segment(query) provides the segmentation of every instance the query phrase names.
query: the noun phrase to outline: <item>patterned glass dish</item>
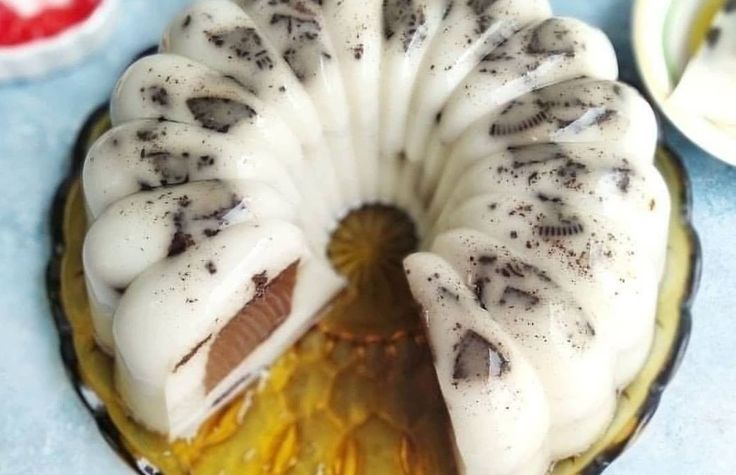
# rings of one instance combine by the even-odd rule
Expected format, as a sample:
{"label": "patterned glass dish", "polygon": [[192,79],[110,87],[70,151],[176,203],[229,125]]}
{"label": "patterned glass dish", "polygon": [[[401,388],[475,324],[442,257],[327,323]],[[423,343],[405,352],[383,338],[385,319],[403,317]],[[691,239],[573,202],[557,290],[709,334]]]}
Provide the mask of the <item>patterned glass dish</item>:
{"label": "patterned glass dish", "polygon": [[[110,126],[106,107],[102,107],[88,119],[76,143],[69,175],[60,188],[52,212],[53,249],[47,277],[48,291],[61,340],[61,354],[75,388],[97,422],[102,435],[126,462],[143,474],[320,474],[324,475],[395,474],[449,475],[456,472],[446,414],[422,328],[401,269],[401,258],[416,246],[413,226],[403,213],[393,208],[369,206],[350,213],[335,232],[328,250],[335,267],[348,277],[350,285],[325,312],[320,322],[283,356],[259,382],[205,423],[194,440],[173,442],[148,431],[128,418],[114,389],[111,359],[94,345],[80,253],[86,226],[79,176],[81,165],[89,145]],[[558,463],[552,474],[601,473],[636,437],[656,410],[662,392],[674,373],[686,349],[691,324],[690,309],[700,273],[700,247],[690,219],[690,186],[681,161],[665,145],[659,148],[656,164],[668,184],[673,202],[665,278],[660,292],[655,340],[649,359],[636,380],[621,394],[615,419],[604,436],[584,454]]]}

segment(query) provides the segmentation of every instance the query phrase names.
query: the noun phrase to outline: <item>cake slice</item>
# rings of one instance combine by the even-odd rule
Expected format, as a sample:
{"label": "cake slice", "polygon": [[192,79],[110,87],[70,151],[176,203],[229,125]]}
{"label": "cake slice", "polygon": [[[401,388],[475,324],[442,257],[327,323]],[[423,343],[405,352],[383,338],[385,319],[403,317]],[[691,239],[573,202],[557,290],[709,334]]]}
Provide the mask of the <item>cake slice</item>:
{"label": "cake slice", "polygon": [[534,368],[544,389],[550,412],[550,430],[549,445],[552,459],[561,459],[581,453],[594,440],[601,435],[612,419],[616,403],[616,388],[613,377],[614,353],[597,327],[597,323],[585,312],[572,293],[562,288],[543,270],[520,259],[517,254],[499,241],[471,229],[458,229],[439,236],[435,241],[431,251],[446,259],[472,290],[478,303],[518,346]]}
{"label": "cake slice", "polygon": [[294,226],[280,221],[264,221],[257,225],[243,224],[225,229],[216,236],[192,247],[185,253],[162,261],[150,267],[135,279],[125,293],[114,316],[115,370],[117,387],[132,415],[151,429],[167,435],[171,439],[192,437],[205,419],[256,378],[310,327],[314,319],[344,284],[331,268],[311,253],[302,233]]}
{"label": "cake slice", "polygon": [[475,474],[510,475],[542,473],[547,471],[550,461],[548,443],[549,411],[542,384],[532,366],[515,343],[480,305],[477,299],[454,269],[438,255],[429,253],[417,253],[408,257],[404,262],[408,281],[425,323],[438,379],[450,417],[460,473]]}
{"label": "cake slice", "polygon": [[132,281],[148,267],[166,259],[182,254],[197,243],[213,238],[226,228],[245,223],[256,224],[266,219],[274,219],[295,222],[296,208],[270,186],[254,181],[228,181],[210,180],[190,183],[140,192],[117,201],[102,213],[90,228],[85,238],[83,253],[86,282],[97,343],[108,353],[113,353],[112,322],[119,301]]}

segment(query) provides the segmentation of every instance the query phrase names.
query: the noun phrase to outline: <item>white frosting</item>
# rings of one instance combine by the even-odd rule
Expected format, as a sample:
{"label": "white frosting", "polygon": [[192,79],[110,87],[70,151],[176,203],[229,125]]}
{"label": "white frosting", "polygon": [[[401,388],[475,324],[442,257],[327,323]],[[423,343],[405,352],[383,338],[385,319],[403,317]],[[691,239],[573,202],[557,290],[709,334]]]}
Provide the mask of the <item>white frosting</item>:
{"label": "white frosting", "polygon": [[342,207],[355,207],[361,200],[355,156],[350,129],[350,113],[335,48],[325,25],[325,17],[318,2],[305,2],[301,0],[288,0],[276,2],[268,0],[241,0],[237,1],[255,22],[262,33],[269,38],[276,50],[286,61],[304,89],[310,96],[319,116],[342,196]]}
{"label": "white frosting", "polygon": [[432,216],[436,229],[446,228],[447,217],[464,201],[492,190],[496,193],[511,195],[520,192],[541,195],[548,199],[576,203],[618,225],[628,233],[638,249],[645,249],[651,255],[658,269],[663,269],[666,249],[661,243],[666,240],[670,210],[668,190],[661,176],[652,163],[640,164],[633,163],[607,146],[575,143],[560,143],[535,145],[503,151],[480,160],[466,170],[457,182],[449,198],[444,202],[436,201]]}
{"label": "white frosting", "polygon": [[131,195],[114,203],[91,226],[85,240],[83,254],[85,273],[90,299],[98,310],[92,314],[98,342],[110,352],[115,347],[112,338],[112,319],[122,293],[141,272],[165,258],[185,251],[186,247],[211,238],[229,226],[245,223],[258,223],[268,218],[295,222],[296,212],[294,204],[288,202],[274,189],[260,182],[246,181],[200,181],[165,189],[160,188]]}
{"label": "white frosting", "polygon": [[253,20],[240,8],[228,0],[204,0],[196,3],[176,17],[169,26],[161,43],[161,51],[182,55],[207,65],[233,78],[276,110],[300,142],[311,164],[307,171],[320,180],[320,186],[314,196],[323,195],[325,202],[322,207],[340,205],[340,197],[335,170],[330,164],[330,159],[319,116],[308,95],[279,53],[265,36],[259,33]]}
{"label": "white frosting", "polygon": [[419,161],[422,156],[439,114],[444,114],[443,107],[456,88],[477,65],[488,63],[482,59],[495,50],[510,37],[527,25],[538,22],[550,16],[549,4],[543,0],[535,0],[520,2],[516,0],[501,0],[492,2],[454,2],[442,23],[443,27],[438,32],[432,41],[431,47],[424,59],[420,72],[420,78],[413,93],[412,102],[410,128],[407,138],[407,154],[410,161]]}
{"label": "white frosting", "polygon": [[455,90],[443,110],[440,132],[443,142],[448,143],[459,136],[461,132],[477,119],[501,107],[522,94],[552,84],[582,76],[601,79],[615,79],[618,71],[615,53],[609,40],[602,32],[574,19],[564,18],[550,18],[526,28],[487,55]]}
{"label": "white frosting", "polygon": [[[185,254],[162,261],[148,269],[133,282],[122,298],[113,323],[113,331],[116,348],[116,377],[121,394],[135,416],[152,429],[166,433],[172,438],[192,436],[217,399],[236,381],[248,375],[254,375],[288,347],[309,324],[314,316],[341,286],[342,282],[329,267],[312,256],[298,228],[279,221],[264,221],[258,226],[246,224],[230,227],[211,239],[203,241]],[[253,276],[264,273],[273,278],[295,261],[299,261],[299,272],[291,313],[285,322],[253,353],[209,394],[204,394],[202,381],[209,348],[214,337],[182,367],[175,371],[176,363],[210,335],[216,335],[236,312],[252,299],[255,291]]]}
{"label": "white frosting", "polygon": [[446,2],[431,0],[386,0],[384,4],[384,48],[381,67],[380,124],[380,168],[378,196],[381,202],[394,202],[399,188],[397,184],[405,152],[404,143],[412,92],[415,87],[423,57],[428,49],[446,10]]}
{"label": "white frosting", "polygon": [[88,153],[83,172],[85,198],[90,214],[96,218],[111,204],[142,189],[182,184],[192,181],[238,179],[252,179],[266,182],[293,203],[299,203],[302,198],[287,165],[287,156],[293,161],[299,148],[293,148],[291,153],[282,155],[271,149],[272,143],[259,134],[248,131],[237,135],[221,134],[195,126],[173,122],[160,122],[152,120],[135,120],[114,128],[97,140]]}
{"label": "white frosting", "polygon": [[274,151],[289,156],[293,155],[294,134],[275,112],[272,106],[265,103],[230,79],[198,63],[180,56],[163,54],[144,57],[132,65],[119,80],[111,101],[111,118],[114,126],[130,120],[146,118],[195,124],[220,133],[232,132],[236,136],[243,130],[255,130],[271,144]]}
{"label": "white frosting", "polygon": [[652,161],[656,144],[657,128],[656,120],[650,107],[634,89],[620,83],[587,79],[581,79],[559,83],[515,99],[505,108],[488,114],[469,127],[450,148],[442,168],[433,176],[427,176],[427,190],[435,190],[433,200],[440,203],[446,200],[452,187],[461,174],[478,159],[509,147],[517,147],[538,143],[601,143],[625,155],[631,162]]}
{"label": "white frosting", "polygon": [[427,158],[423,168],[420,188],[423,195],[430,193],[436,185],[436,181],[444,162],[442,148],[454,142],[474,122],[478,122],[481,117],[500,113],[519,96],[552,84],[579,77],[614,79],[617,74],[617,62],[612,46],[604,34],[578,21],[566,18],[550,18],[526,27],[484,57],[455,89],[443,107],[437,132],[431,136],[424,147]]}
{"label": "white frosting", "polygon": [[411,202],[422,165],[421,159],[425,154],[430,138],[436,125],[441,122],[444,105],[457,87],[485,56],[494,50],[524,26],[541,20],[551,15],[547,0],[518,2],[514,0],[497,1],[453,2],[448,4],[441,27],[437,32],[423,60],[412,96],[405,151],[406,157],[411,163],[404,166],[397,201],[402,206],[411,206]]}
{"label": "white frosting", "polygon": [[610,420],[615,406],[615,388],[613,382],[613,353],[607,343],[596,331],[597,326],[581,308],[571,293],[559,287],[546,273],[545,266],[534,267],[519,259],[516,254],[499,241],[479,232],[470,230],[457,230],[437,238],[431,252],[444,256],[468,285],[475,290],[475,295],[489,314],[513,339],[539,375],[550,409],[550,448],[553,459],[565,458],[583,451],[590,441],[601,434]]}
{"label": "white frosting", "polygon": [[340,66],[350,113],[351,134],[359,167],[356,167],[362,200],[366,202],[375,202],[378,197],[379,180],[378,175],[380,108],[379,100],[381,80],[381,63],[383,55],[382,14],[383,0],[364,0],[360,2],[343,2],[335,1],[325,2],[324,13],[329,33],[333,40],[337,60]]}
{"label": "white frosting", "polygon": [[[435,254],[419,253],[407,258],[405,262],[409,284],[415,297],[422,307],[440,384],[451,418],[459,455],[461,473],[510,475],[520,473],[544,473],[549,463],[547,436],[549,429],[549,409],[542,385],[536,373],[522,351],[496,321],[479,306],[469,288],[445,260]],[[462,338],[472,331],[492,346],[482,347],[469,354],[476,366],[488,365],[487,374],[476,374],[472,371],[469,377],[455,377],[462,347]]]}
{"label": "white frosting", "polygon": [[[440,385],[449,408],[460,469],[466,475],[544,474],[555,460],[585,451],[610,423],[618,392],[639,370],[651,346],[658,287],[663,270],[669,211],[667,186],[652,164],[657,131],[653,112],[635,90],[618,82],[614,51],[603,33],[573,19],[551,18],[547,1],[341,0],[314,1],[200,0],[173,19],[161,42],[161,53],[136,61],[118,82],[111,106],[114,127],[91,147],[83,172],[84,193],[91,224],[84,247],[85,273],[98,343],[114,355],[117,386],[133,417],[146,426],[174,438],[193,436],[199,425],[296,340],[343,285],[324,255],[329,234],[342,215],[364,203],[386,202],[405,209],[417,220],[422,252],[405,261],[412,294],[423,309]],[[262,297],[255,280],[273,279],[298,260],[299,264],[290,315],[210,391],[204,386],[212,339],[248,304]]]}
{"label": "white frosting", "polygon": [[560,286],[573,292],[581,305],[594,321],[598,321],[601,330],[618,352],[616,371],[616,382],[626,384],[633,378],[647,352],[653,328],[660,271],[654,264],[654,258],[635,246],[626,228],[600,218],[575,201],[558,203],[544,200],[537,195],[522,192],[511,195],[501,192],[482,195],[472,198],[454,211],[447,223],[447,229],[470,227],[504,242],[525,261],[544,269]]}

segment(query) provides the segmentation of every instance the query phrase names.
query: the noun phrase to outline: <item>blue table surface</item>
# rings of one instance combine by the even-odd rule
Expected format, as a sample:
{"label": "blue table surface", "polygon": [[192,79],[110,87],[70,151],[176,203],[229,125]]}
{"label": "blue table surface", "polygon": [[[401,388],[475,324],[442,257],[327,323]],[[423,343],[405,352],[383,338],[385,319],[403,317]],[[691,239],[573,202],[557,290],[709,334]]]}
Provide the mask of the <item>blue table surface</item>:
{"label": "blue table surface", "polygon": [[[178,0],[138,0],[125,0],[115,30],[100,51],[76,66],[40,80],[0,85],[0,474],[65,474],[88,473],[123,474],[131,473],[99,435],[96,426],[76,396],[62,366],[44,287],[44,273],[49,255],[49,207],[56,188],[67,171],[69,151],[78,130],[90,111],[107,98],[115,81],[133,55],[156,41],[167,21],[186,1]],[[736,315],[736,169],[709,157],[668,126],[667,138],[683,156],[693,183],[695,223],[701,235],[704,257],[703,278],[694,310],[694,326],[689,351],[676,377],[664,395],[658,412],[638,440],[607,472],[613,475],[638,474],[736,474]],[[557,13],[580,17],[603,28],[612,38],[619,53],[623,79],[638,83],[630,46],[630,2],[625,0],[553,0]]]}

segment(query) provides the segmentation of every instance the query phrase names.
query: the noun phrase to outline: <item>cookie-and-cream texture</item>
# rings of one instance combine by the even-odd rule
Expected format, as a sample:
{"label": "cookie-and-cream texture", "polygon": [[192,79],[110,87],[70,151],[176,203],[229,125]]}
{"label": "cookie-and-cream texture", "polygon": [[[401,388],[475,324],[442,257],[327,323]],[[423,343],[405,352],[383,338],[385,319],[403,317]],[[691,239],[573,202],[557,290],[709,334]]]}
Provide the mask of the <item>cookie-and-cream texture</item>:
{"label": "cookie-and-cream texture", "polygon": [[652,163],[657,133],[653,112],[635,90],[618,81],[615,53],[603,33],[574,19],[553,17],[545,0],[203,0],[192,5],[172,21],[156,54],[139,60],[120,79],[110,104],[113,126],[90,150],[83,172],[84,195],[91,223],[84,247],[85,273],[98,346],[115,356],[116,385],[133,418],[173,439],[191,437],[205,420],[263,372],[276,357],[297,340],[345,284],[325,255],[330,233],[345,214],[363,204],[384,203],[410,212],[421,239],[420,252],[405,259],[406,274],[415,300],[422,311],[441,389],[451,418],[459,466],[466,475],[543,474],[554,461],[585,451],[611,421],[618,390],[631,381],[645,360],[652,340],[657,292],[663,269],[669,211],[668,190]]}

